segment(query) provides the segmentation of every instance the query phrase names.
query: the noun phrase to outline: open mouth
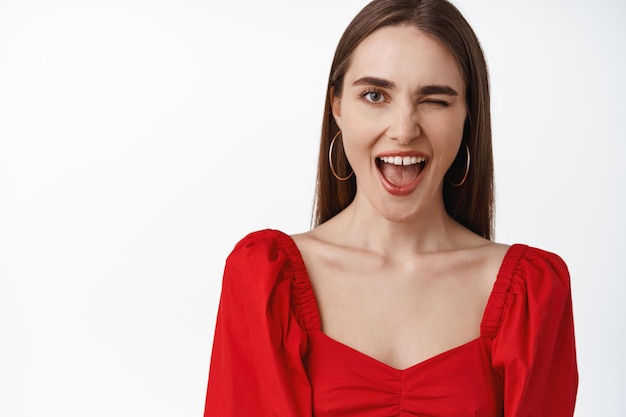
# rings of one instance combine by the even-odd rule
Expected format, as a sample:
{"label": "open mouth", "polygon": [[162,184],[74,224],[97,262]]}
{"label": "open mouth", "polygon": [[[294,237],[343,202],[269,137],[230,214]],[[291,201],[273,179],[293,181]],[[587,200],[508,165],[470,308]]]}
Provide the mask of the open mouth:
{"label": "open mouth", "polygon": [[394,156],[385,156],[377,157],[375,161],[384,185],[387,191],[395,195],[405,195],[413,191],[418,186],[420,175],[426,166],[427,162],[427,158],[420,156],[402,156],[396,155]]}

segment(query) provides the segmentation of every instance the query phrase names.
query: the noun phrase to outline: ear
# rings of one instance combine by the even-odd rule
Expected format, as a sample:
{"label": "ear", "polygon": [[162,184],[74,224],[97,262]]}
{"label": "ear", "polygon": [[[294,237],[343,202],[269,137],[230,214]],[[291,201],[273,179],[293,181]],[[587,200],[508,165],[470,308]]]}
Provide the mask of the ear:
{"label": "ear", "polygon": [[338,127],[341,131],[341,97],[336,97],[334,87],[331,87],[330,92],[329,90],[330,98],[329,96],[333,116]]}

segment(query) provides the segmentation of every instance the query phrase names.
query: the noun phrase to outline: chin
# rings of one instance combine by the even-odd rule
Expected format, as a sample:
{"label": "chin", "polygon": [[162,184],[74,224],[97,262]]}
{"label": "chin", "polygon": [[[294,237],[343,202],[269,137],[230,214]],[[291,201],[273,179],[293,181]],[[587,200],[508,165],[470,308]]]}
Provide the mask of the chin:
{"label": "chin", "polygon": [[388,207],[380,208],[376,209],[377,213],[383,218],[388,221],[396,224],[409,223],[419,217],[419,210],[414,206],[409,210],[405,207]]}

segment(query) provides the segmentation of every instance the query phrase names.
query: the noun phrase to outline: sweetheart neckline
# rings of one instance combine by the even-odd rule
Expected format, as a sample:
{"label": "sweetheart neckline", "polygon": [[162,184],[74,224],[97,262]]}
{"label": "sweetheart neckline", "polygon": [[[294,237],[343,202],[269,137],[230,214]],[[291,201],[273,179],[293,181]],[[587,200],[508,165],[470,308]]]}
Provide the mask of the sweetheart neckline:
{"label": "sweetheart neckline", "polygon": [[359,357],[380,367],[399,373],[408,373],[419,368],[425,367],[438,360],[452,355],[458,352],[466,349],[476,344],[481,340],[482,336],[479,336],[469,341],[456,346],[436,354],[420,361],[406,368],[400,369],[388,364],[346,344],[331,337],[319,329],[314,330],[325,340]]}
{"label": "sweetheart neckline", "polygon": [[320,310],[310,277],[303,257],[295,241],[291,236],[280,231],[276,231],[283,236],[283,241],[291,248],[287,251],[293,255],[292,263],[295,263],[302,272],[305,284],[313,297],[314,305],[314,313],[319,324],[317,328],[311,329],[318,332],[327,339],[335,343],[353,351],[360,355],[397,372],[405,372],[417,367],[424,363],[443,355],[472,344],[478,342],[481,338],[486,336],[483,331],[483,326],[488,326],[488,311],[499,295],[497,289],[499,283],[506,278],[503,274],[511,272],[507,266],[512,260],[516,263],[522,252],[528,246],[520,244],[513,244],[509,246],[501,262],[491,291],[484,309],[479,328],[479,334],[476,338],[452,348],[443,351],[403,369],[396,368],[380,360],[366,354],[350,346],[327,335],[323,330]]}

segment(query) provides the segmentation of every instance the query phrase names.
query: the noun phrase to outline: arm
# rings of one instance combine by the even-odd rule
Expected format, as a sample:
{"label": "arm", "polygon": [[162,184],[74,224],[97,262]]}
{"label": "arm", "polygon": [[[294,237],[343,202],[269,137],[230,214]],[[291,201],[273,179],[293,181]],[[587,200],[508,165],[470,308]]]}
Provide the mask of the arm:
{"label": "arm", "polygon": [[284,268],[285,254],[276,249],[274,244],[260,232],[244,238],[235,248],[226,263],[210,368],[205,411],[205,417],[238,416],[260,416],[301,417],[310,416],[312,411],[310,388],[301,358],[306,348],[306,334],[291,312],[291,280]]}
{"label": "arm", "polygon": [[498,334],[494,340],[493,355],[493,364],[503,381],[505,417],[571,417],[573,413],[578,383],[570,285],[567,267],[558,256],[535,249],[528,249],[515,271],[506,307]]}

